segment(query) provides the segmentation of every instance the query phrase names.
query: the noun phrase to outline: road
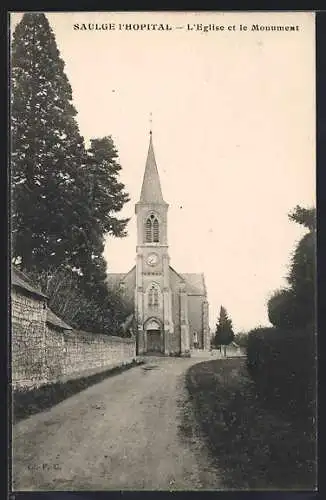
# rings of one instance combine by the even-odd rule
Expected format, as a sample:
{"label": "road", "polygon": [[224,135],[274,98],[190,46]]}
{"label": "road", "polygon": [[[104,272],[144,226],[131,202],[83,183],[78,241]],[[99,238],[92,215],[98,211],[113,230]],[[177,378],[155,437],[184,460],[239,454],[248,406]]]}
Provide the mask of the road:
{"label": "road", "polygon": [[49,410],[32,416],[13,426],[13,491],[78,490],[176,490],[219,489],[219,475],[211,460],[203,439],[194,420],[184,384],[185,372],[192,365],[202,359],[158,358],[148,358],[147,363],[109,378],[67,399]]}

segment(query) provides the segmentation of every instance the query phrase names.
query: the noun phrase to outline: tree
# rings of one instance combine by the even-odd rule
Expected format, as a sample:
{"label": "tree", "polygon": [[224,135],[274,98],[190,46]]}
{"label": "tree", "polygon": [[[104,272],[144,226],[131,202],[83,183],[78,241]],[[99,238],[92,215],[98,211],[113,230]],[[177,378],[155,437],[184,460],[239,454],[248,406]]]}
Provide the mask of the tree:
{"label": "tree", "polygon": [[306,228],[311,232],[316,230],[316,209],[313,207],[307,209],[298,205],[292,210],[294,211],[290,212],[288,216],[290,220],[302,225]]}
{"label": "tree", "polygon": [[67,266],[62,265],[50,272],[45,270],[41,271],[36,270],[28,272],[33,283],[37,284],[48,297],[49,301],[49,306],[56,314],[67,322],[72,327],[94,333],[103,333],[111,335],[117,335],[121,325],[131,313],[130,307],[124,300],[121,294],[116,290],[108,292],[107,288],[100,290],[100,285],[98,285],[99,293],[95,293],[91,294],[85,287],[84,276],[80,276],[74,272]]}
{"label": "tree", "polygon": [[102,232],[117,237],[126,236],[125,229],[129,219],[118,219],[115,214],[120,211],[129,200],[128,194],[124,191],[125,187],[118,179],[118,175],[121,170],[121,166],[118,162],[118,154],[111,136],[107,136],[102,139],[91,139],[91,145],[87,152],[88,154],[87,168],[91,193],[93,211],[93,215],[97,223],[101,226]]}
{"label": "tree", "polygon": [[214,339],[214,343],[216,347],[224,345],[224,356],[226,356],[226,346],[230,344],[234,339],[234,334],[231,320],[228,316],[226,309],[222,306],[221,306],[219,315],[218,320],[216,326],[216,330]]}
{"label": "tree", "polygon": [[306,209],[298,206],[289,214],[289,219],[305,227],[309,231],[301,238],[294,251],[291,260],[290,269],[287,279],[290,288],[276,291],[268,301],[268,313],[270,322],[276,327],[291,329],[300,327],[304,327],[314,322],[315,308],[316,248],[316,212],[315,208]]}
{"label": "tree", "polygon": [[290,220],[294,221],[305,227],[308,231],[299,242],[291,258],[291,267],[287,279],[293,292],[297,306],[298,318],[302,326],[314,323],[315,311],[315,307],[316,267],[316,212],[315,208],[305,209],[297,206],[293,212],[289,216]]}
{"label": "tree", "polygon": [[248,339],[248,333],[246,332],[237,332],[239,333],[235,334],[234,340],[240,347],[245,348],[247,347]]}
{"label": "tree", "polygon": [[81,327],[106,330],[114,323],[119,311],[113,311],[113,302],[124,313],[123,301],[109,293],[106,286],[106,263],[103,257],[104,239],[108,233],[116,237],[125,236],[128,219],[119,219],[117,215],[129,198],[118,178],[121,168],[117,160],[118,155],[111,137],[93,139],[87,152],[76,121],[77,112],[72,103],[72,90],[64,70],[64,63],[60,56],[53,33],[45,15],[36,13],[26,13],[13,33],[11,66],[12,88],[11,102],[12,196],[12,260],[26,271],[42,279],[46,276],[49,283],[56,283],[57,298],[53,300],[53,308],[69,322],[68,313],[73,304],[78,304],[78,315],[70,320]]}
{"label": "tree", "polygon": [[291,329],[299,327],[305,322],[305,316],[306,314],[305,307],[301,307],[293,290],[290,288],[288,289],[283,289],[275,291],[270,298],[268,302],[268,314],[269,320],[274,326],[285,329]]}
{"label": "tree", "polygon": [[21,267],[28,270],[35,266],[45,269],[51,266],[55,268],[63,262],[68,263],[84,271],[103,254],[104,237],[107,233],[117,237],[125,236],[125,230],[128,219],[119,219],[116,215],[129,199],[123,184],[117,179],[121,168],[117,160],[117,153],[111,137],[91,140],[91,148],[87,152],[76,121],[77,112],[72,103],[72,90],[64,70],[64,64],[57,48],[55,38],[45,14],[27,13],[17,26],[13,35],[11,66],[12,72],[11,138],[12,146],[12,223],[13,258],[21,260]]}
{"label": "tree", "polygon": [[88,210],[85,193],[87,188],[86,179],[79,174],[86,159],[83,140],[79,132],[75,117],[77,112],[72,104],[72,90],[64,71],[64,64],[57,48],[54,35],[44,14],[34,13],[26,13],[16,28],[13,35],[11,65],[12,94],[11,111],[12,220],[13,257],[19,257],[23,268],[29,269],[36,263],[44,268],[72,257],[80,241],[86,243],[87,239],[82,221],[87,220]]}

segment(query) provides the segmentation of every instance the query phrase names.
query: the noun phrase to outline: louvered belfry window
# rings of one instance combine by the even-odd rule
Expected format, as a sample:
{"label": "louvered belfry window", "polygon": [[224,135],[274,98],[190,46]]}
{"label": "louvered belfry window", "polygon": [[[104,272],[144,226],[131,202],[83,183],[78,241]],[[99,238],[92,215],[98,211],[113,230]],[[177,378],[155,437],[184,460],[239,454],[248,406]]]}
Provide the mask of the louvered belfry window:
{"label": "louvered belfry window", "polygon": [[154,243],[152,242],[158,243],[159,241],[159,222],[157,218],[154,214],[152,214],[146,219],[145,226],[145,242],[148,243]]}
{"label": "louvered belfry window", "polygon": [[153,241],[155,242],[159,242],[159,224],[157,219],[155,218],[153,221]]}

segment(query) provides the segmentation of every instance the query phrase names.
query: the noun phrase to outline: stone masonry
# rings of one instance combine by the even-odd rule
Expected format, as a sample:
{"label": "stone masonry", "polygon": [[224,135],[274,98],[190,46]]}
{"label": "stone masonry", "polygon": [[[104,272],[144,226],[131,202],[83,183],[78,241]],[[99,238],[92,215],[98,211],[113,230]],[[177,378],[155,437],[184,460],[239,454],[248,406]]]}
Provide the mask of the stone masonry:
{"label": "stone masonry", "polygon": [[124,362],[130,361],[136,357],[136,344],[134,339],[117,337],[56,328],[47,321],[47,298],[43,295],[26,291],[22,287],[12,286],[11,303],[11,309],[12,383],[13,389],[38,387],[43,384],[55,382],[63,378],[77,378],[90,370],[96,372]]}

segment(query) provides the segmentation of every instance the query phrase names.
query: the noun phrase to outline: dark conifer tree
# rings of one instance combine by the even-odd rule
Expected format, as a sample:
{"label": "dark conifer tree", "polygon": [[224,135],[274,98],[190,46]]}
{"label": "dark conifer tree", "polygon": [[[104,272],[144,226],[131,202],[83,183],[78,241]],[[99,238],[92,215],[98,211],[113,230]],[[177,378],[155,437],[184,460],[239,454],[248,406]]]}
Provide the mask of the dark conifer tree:
{"label": "dark conifer tree", "polygon": [[11,58],[11,156],[12,178],[12,221],[13,257],[20,258],[26,270],[36,265],[43,268],[52,264],[56,265],[66,259],[73,260],[76,243],[82,244],[86,238],[83,222],[87,217],[87,207],[85,203],[85,179],[78,174],[85,161],[84,143],[75,120],[76,111],[72,103],[72,90],[64,70],[64,63],[60,57],[53,32],[45,15],[41,13],[26,13],[16,28],[13,36]]}
{"label": "dark conifer tree", "polygon": [[[12,258],[23,269],[31,272],[48,289],[47,283],[55,283],[55,287],[50,288],[50,298],[53,291],[53,308],[60,314],[69,318],[69,301],[62,299],[69,296],[71,300],[84,305],[74,317],[79,327],[106,331],[119,311],[113,311],[113,303],[123,311],[124,307],[120,298],[110,296],[105,283],[106,275],[106,263],[103,257],[104,239],[107,234],[117,237],[125,236],[128,219],[119,219],[117,215],[129,198],[118,178],[121,168],[116,150],[111,137],[92,140],[90,150],[85,150],[83,138],[80,134],[76,118],[77,113],[72,103],[72,90],[64,70],[64,64],[57,47],[54,34],[45,15],[41,13],[26,13],[13,33],[11,52],[11,124]],[[60,288],[60,282],[69,283]]]}
{"label": "dark conifer tree", "polygon": [[234,334],[233,330],[232,321],[229,317],[225,307],[221,306],[216,328],[214,340],[214,346],[224,346],[224,355],[226,355],[226,346],[230,344],[234,339]]}

